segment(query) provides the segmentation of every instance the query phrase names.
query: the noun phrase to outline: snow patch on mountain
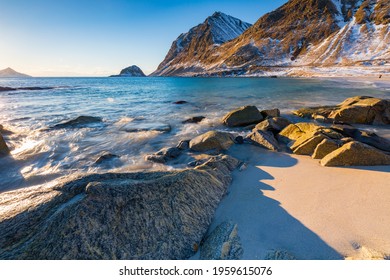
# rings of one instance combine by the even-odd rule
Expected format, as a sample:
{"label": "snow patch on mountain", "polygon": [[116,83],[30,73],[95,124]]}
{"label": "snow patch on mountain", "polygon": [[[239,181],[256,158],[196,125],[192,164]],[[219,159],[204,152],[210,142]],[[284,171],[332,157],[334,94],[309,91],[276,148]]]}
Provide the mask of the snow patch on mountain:
{"label": "snow patch on mountain", "polygon": [[221,44],[234,39],[240,35],[248,28],[252,25],[251,24],[244,22],[239,19],[233,17],[220,12],[217,12],[207,19],[208,23],[211,27],[211,31],[213,39],[216,44]]}

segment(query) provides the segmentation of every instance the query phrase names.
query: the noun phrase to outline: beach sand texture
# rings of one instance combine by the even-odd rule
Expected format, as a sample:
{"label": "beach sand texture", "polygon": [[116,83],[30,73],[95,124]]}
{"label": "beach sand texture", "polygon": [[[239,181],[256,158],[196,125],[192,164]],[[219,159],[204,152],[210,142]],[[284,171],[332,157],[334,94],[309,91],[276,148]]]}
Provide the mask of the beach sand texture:
{"label": "beach sand texture", "polygon": [[388,214],[390,210],[390,166],[343,168],[325,168],[309,157],[265,151],[257,147],[235,146],[229,153],[245,160],[248,164],[247,170],[235,172],[233,182],[227,195],[218,208],[210,231],[223,221],[230,221],[238,226],[238,231],[244,252],[243,259],[264,259],[272,251],[285,251],[297,259],[388,259],[390,252],[390,224]]}

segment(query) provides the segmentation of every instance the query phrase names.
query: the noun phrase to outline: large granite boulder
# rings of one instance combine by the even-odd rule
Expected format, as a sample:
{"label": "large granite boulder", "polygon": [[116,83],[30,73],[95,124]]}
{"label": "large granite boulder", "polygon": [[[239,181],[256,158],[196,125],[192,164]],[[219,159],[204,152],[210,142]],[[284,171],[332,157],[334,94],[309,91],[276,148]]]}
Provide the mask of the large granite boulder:
{"label": "large granite boulder", "polygon": [[3,156],[9,155],[10,151],[2,135],[0,133],[0,157]]}
{"label": "large granite boulder", "polygon": [[191,150],[199,152],[203,152],[211,150],[228,150],[234,143],[234,138],[230,133],[217,131],[210,131],[208,132],[203,134],[196,137],[190,141],[189,146]]}
{"label": "large granite boulder", "polygon": [[90,175],[53,186],[34,187],[0,194],[0,259],[173,259],[187,259],[195,253],[211,222],[217,207],[231,181],[231,172],[239,163],[236,159],[226,156],[216,156],[194,169],[166,172],[148,172],[117,174],[112,173]]}
{"label": "large granite boulder", "polygon": [[159,163],[165,163],[170,160],[173,159],[174,159],[180,156],[182,152],[182,150],[176,147],[171,147],[167,148],[164,148],[155,153],[151,155],[147,155],[145,158],[145,160]]}
{"label": "large granite boulder", "polygon": [[386,152],[390,152],[390,141],[372,132],[362,131],[350,125],[342,124],[334,124],[336,125],[332,125],[331,129],[338,132],[346,137],[349,137],[354,139],[358,141],[369,145]]}
{"label": "large granite boulder", "polygon": [[390,156],[377,149],[365,144],[356,141],[352,141],[345,144],[341,147],[325,156],[321,161],[321,165],[326,166],[362,166],[385,165],[390,165]]}
{"label": "large granite boulder", "polygon": [[323,128],[322,126],[317,125],[313,123],[299,123],[295,124],[291,124],[286,127],[279,133],[278,138],[281,142],[288,143],[292,141],[295,141],[301,137],[306,135],[308,134],[311,136],[316,132]]}
{"label": "large granite boulder", "polygon": [[261,130],[270,131],[274,133],[275,134],[279,133],[281,131],[289,125],[292,123],[287,119],[282,117],[271,117],[273,118],[268,118],[257,124],[255,127],[256,130]]}
{"label": "large granite boulder", "polygon": [[248,135],[248,138],[254,143],[262,147],[270,150],[275,151],[279,150],[279,146],[278,142],[275,138],[273,133],[269,131],[258,130],[254,129],[253,132]]}
{"label": "large granite boulder", "polygon": [[260,111],[258,110],[256,106],[244,106],[230,112],[223,117],[222,121],[226,126],[233,127],[245,126],[253,124],[256,124],[262,121],[264,118]]}
{"label": "large granite boulder", "polygon": [[312,156],[313,159],[321,159],[323,158],[330,153],[336,150],[340,147],[339,143],[331,139],[323,139],[323,141],[318,144],[313,153]]}
{"label": "large granite boulder", "polygon": [[290,147],[290,148],[295,154],[304,155],[312,155],[314,152],[316,148],[323,140],[328,138],[325,135],[320,132],[316,132],[312,134],[306,134],[294,142]]}
{"label": "large granite boulder", "polygon": [[355,96],[347,99],[339,105],[307,108],[303,108],[293,112],[295,114],[301,117],[312,118],[316,119],[318,116],[322,116],[325,120],[337,122],[341,122],[361,124],[374,124],[379,125],[390,124],[390,100],[383,99],[366,96]]}
{"label": "large granite boulder", "polygon": [[261,113],[263,116],[265,118],[280,117],[280,110],[276,108],[272,109],[270,109],[262,110]]}

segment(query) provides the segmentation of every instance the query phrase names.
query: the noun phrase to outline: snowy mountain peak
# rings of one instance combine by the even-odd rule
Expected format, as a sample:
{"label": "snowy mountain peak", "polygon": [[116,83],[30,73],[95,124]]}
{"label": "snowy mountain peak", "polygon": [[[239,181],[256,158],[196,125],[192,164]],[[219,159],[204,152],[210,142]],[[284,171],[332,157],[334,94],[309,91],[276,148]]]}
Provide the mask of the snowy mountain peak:
{"label": "snowy mountain peak", "polygon": [[206,19],[204,23],[193,28],[187,33],[182,34],[173,44],[170,51],[154,75],[190,76],[197,75],[255,75],[264,71],[278,67],[282,69],[298,67],[352,67],[364,65],[380,66],[390,66],[390,9],[389,0],[290,0],[285,4],[273,11],[264,15],[252,26],[218,11]]}
{"label": "snowy mountain peak", "polygon": [[211,34],[213,35],[213,39],[216,44],[221,44],[236,38],[237,37],[242,34],[245,30],[251,26],[251,24],[242,21],[236,18],[225,14],[221,12],[215,12],[212,16],[206,19],[206,22],[210,25],[211,29]]}
{"label": "snowy mountain peak", "polygon": [[170,65],[184,64],[190,61],[199,61],[204,57],[214,48],[218,46],[234,39],[241,35],[241,34],[252,25],[241,20],[218,11],[206,18],[204,22],[192,28],[186,33],[181,34],[173,43],[169,51],[164,60],[160,64],[158,68],[152,75],[164,75],[173,74],[169,71],[177,69],[170,69]]}

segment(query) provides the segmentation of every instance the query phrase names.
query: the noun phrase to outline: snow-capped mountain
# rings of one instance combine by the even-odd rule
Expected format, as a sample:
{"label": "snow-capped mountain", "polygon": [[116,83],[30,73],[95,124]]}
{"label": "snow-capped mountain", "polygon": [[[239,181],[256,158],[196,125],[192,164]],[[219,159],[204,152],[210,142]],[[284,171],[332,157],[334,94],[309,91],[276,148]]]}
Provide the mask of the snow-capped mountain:
{"label": "snow-capped mountain", "polygon": [[177,75],[181,74],[181,67],[184,65],[183,69],[187,69],[187,65],[195,70],[197,67],[197,62],[206,58],[208,53],[214,49],[218,48],[222,44],[234,39],[243,33],[251,24],[242,21],[238,19],[220,12],[215,12],[212,16],[208,17],[204,22],[191,29],[186,33],[181,34],[173,43],[163,62],[162,61],[158,68],[152,75]]}
{"label": "snow-capped mountain", "polygon": [[[181,75],[185,76],[202,75],[254,75],[276,70],[298,67],[314,67],[367,66],[372,65],[390,67],[390,5],[389,0],[291,0],[279,8],[263,16],[253,25],[236,38],[209,48],[199,48],[195,44],[190,52],[173,52],[174,45],[180,41],[181,35],[172,47],[166,58],[155,73],[159,75]],[[164,67],[169,70],[164,72]]]}

